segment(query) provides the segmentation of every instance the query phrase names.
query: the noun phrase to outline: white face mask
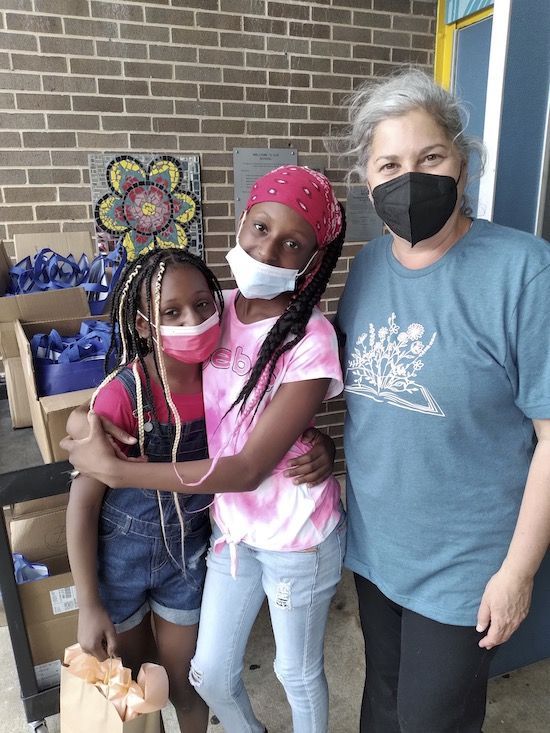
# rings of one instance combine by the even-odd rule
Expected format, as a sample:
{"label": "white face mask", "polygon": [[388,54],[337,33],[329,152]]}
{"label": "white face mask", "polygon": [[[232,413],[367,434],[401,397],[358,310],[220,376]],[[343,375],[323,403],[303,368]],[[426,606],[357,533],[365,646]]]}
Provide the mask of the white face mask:
{"label": "white face mask", "polygon": [[[204,321],[196,325],[190,326],[172,326],[160,325],[160,333],[162,337],[167,336],[183,336],[192,337],[202,335],[219,322],[219,315],[216,309],[215,312],[208,318]],[[147,320],[145,316],[142,313],[141,315]]]}
{"label": "white face mask", "polygon": [[302,270],[277,267],[260,262],[249,255],[241,246],[237,235],[235,247],[229,251],[226,257],[239,290],[246,299],[263,299],[270,300],[285,292],[291,292],[295,290],[297,278],[304,274],[317,254],[317,249],[313,254]]}

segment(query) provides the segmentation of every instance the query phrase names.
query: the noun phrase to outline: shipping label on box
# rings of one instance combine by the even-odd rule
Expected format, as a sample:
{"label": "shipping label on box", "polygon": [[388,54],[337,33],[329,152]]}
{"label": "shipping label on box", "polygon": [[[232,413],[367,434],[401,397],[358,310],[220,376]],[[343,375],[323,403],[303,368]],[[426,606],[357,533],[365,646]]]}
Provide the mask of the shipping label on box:
{"label": "shipping label on box", "polygon": [[50,591],[50,598],[52,611],[53,615],[57,615],[71,611],[78,610],[76,587],[73,585],[68,587],[58,588]]}
{"label": "shipping label on box", "polygon": [[37,686],[40,691],[56,686],[60,684],[61,668],[61,660],[57,658],[57,660],[34,666],[34,670],[37,682]]}

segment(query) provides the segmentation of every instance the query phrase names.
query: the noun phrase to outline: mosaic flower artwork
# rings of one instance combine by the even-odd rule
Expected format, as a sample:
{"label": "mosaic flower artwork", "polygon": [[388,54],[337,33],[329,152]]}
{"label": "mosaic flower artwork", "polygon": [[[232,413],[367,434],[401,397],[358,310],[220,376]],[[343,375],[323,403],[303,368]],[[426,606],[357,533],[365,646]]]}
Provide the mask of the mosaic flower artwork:
{"label": "mosaic flower artwork", "polygon": [[116,157],[107,166],[106,175],[109,192],[98,200],[95,209],[96,222],[101,229],[122,239],[122,243],[127,251],[129,261],[155,247],[186,247],[188,243],[188,226],[197,213],[197,204],[193,195],[183,189],[183,172],[179,160],[170,156],[158,156],[145,165],[135,158],[129,155]]}

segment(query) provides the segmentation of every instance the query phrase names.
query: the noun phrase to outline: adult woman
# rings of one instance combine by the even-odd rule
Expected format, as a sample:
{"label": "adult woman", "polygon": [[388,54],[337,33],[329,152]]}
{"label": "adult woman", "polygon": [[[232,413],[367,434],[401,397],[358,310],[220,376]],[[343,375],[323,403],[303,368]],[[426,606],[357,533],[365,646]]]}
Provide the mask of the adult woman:
{"label": "adult woman", "polygon": [[352,99],[347,153],[356,159],[354,170],[367,185],[374,207],[391,232],[369,243],[355,258],[338,311],[338,326],[345,340],[347,421],[345,429],[349,530],[346,563],[355,575],[368,663],[360,729],[372,733],[479,733],[483,721],[490,652],[511,635],[528,612],[533,579],[550,539],[550,315],[544,304],[550,293],[550,245],[530,235],[468,217],[463,200],[468,161],[475,144],[463,135],[459,103],[420,71],[413,70],[360,89]]}

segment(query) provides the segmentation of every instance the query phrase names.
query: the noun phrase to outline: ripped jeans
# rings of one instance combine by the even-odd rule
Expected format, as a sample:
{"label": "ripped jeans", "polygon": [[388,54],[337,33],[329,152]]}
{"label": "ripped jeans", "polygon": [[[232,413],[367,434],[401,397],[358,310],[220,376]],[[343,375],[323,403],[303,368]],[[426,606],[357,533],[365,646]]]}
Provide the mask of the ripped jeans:
{"label": "ripped jeans", "polygon": [[[210,550],[207,561],[207,575],[203,596],[196,654],[191,664],[190,681],[223,724],[226,733],[263,733],[265,727],[254,714],[242,677],[245,650],[252,626],[267,595],[276,648],[275,672],[284,689],[291,708],[294,733],[326,733],[328,729],[328,691],[324,668],[323,645],[329,606],[340,578],[346,537],[346,522],[343,516],[341,522],[322,543],[310,551],[298,552],[276,552],[257,549],[243,543],[237,545],[237,577],[233,579],[230,573],[230,557],[227,545],[218,553]],[[215,526],[212,542],[220,536],[220,530]]]}

